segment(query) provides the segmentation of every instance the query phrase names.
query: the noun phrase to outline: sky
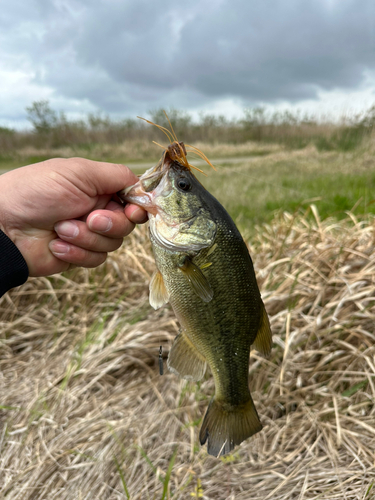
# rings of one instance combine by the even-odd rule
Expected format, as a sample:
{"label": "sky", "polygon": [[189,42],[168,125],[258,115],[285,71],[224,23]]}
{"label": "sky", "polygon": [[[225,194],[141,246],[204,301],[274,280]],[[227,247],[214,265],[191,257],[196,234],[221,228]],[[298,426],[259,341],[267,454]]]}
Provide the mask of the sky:
{"label": "sky", "polygon": [[245,108],[264,106],[270,110],[297,109],[311,114],[334,116],[362,111],[375,104],[375,0],[89,0],[2,0],[0,20],[0,126],[22,128],[27,126],[26,109],[33,101],[48,100],[53,109],[64,112],[72,119],[100,112],[115,118],[146,116],[150,110],[175,108],[187,111],[197,117],[201,113],[222,114],[229,118],[240,117]]}

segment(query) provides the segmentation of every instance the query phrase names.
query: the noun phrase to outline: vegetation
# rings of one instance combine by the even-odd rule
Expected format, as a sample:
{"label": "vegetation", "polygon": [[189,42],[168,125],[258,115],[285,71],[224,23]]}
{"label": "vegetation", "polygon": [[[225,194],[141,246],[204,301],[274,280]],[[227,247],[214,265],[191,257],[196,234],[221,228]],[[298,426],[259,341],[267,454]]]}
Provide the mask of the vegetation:
{"label": "vegetation", "polygon": [[[253,236],[256,225],[271,221],[276,210],[294,213],[301,209],[306,210],[312,202],[316,205],[323,219],[333,216],[339,219],[345,218],[348,210],[359,216],[371,213],[375,215],[375,152],[373,148],[354,153],[328,152],[319,152],[314,148],[306,148],[302,150],[288,151],[281,149],[271,152],[266,156],[256,156],[233,163],[225,160],[217,164],[217,172],[207,171],[208,176],[199,178],[227,209],[242,231],[248,236]],[[206,153],[210,152],[210,147],[203,149]]]}
{"label": "vegetation", "polygon": [[258,230],[250,248],[265,304],[270,316],[274,339],[272,354],[268,361],[253,351],[250,360],[250,387],[264,428],[220,460],[210,457],[197,440],[201,419],[215,388],[209,372],[199,385],[183,381],[167,371],[160,377],[158,362],[160,344],[165,357],[179,328],[169,306],[155,312],[148,304],[148,284],[154,268],[146,228],[139,228],[104,265],[94,270],[76,269],[64,275],[34,279],[0,299],[0,498],[16,500],[99,498],[103,500],[185,499],[286,500],[373,500],[375,478],[374,454],[375,442],[375,331],[374,275],[375,271],[375,219],[369,216],[359,221],[351,214],[344,220],[320,219],[317,209],[311,206],[312,219],[301,213],[283,213]]}
{"label": "vegetation", "polygon": [[[173,110],[169,112],[178,136],[203,150],[219,169],[199,178],[230,212],[248,242],[274,336],[273,353],[268,361],[252,351],[250,362],[250,386],[264,429],[225,457],[214,460],[198,442],[200,422],[214,389],[210,373],[198,384],[181,381],[174,374],[159,375],[158,357],[160,344],[166,357],[179,327],[169,305],[155,312],[148,304],[148,285],[155,266],[145,226],[135,230],[101,267],[93,270],[78,269],[48,278],[35,278],[0,298],[0,498],[15,500],[97,498],[105,500],[185,500],[189,498],[241,500],[374,500],[375,483],[374,449],[375,445],[375,311],[374,288],[375,262],[375,171],[374,108],[364,115],[335,124],[319,122],[288,114],[268,116],[265,110],[248,110],[241,122],[205,116],[196,124],[188,114]],[[115,123],[101,115],[74,122],[52,110],[47,102],[34,103],[28,110],[33,132],[19,132],[0,127],[1,167],[5,169],[55,156],[84,156],[99,160],[156,163],[161,151],[151,140],[165,143],[158,130],[134,120]],[[164,115],[155,110],[151,119],[163,125]],[[133,163],[132,168],[141,174],[146,164]]]}
{"label": "vegetation", "polygon": [[[289,112],[279,113],[269,113],[263,108],[246,109],[241,119],[229,120],[223,116],[202,114],[197,122],[186,112],[170,108],[168,113],[178,137],[189,143],[202,142],[208,144],[229,144],[238,145],[255,141],[266,146],[270,144],[278,144],[289,149],[300,149],[312,144],[320,151],[354,151],[373,135],[375,122],[375,105],[365,113],[350,117],[344,117],[337,123]],[[27,108],[27,116],[33,128],[29,131],[15,131],[4,127],[0,128],[0,149],[2,162],[17,160],[17,155],[25,159],[28,153],[35,156],[45,156],[57,149],[66,148],[65,153],[83,152],[87,156],[98,154],[99,146],[105,151],[111,148],[113,158],[119,151],[125,143],[148,144],[153,140],[160,141],[160,131],[138,119],[126,119],[115,121],[102,114],[89,114],[84,120],[68,120],[63,112],[59,113],[52,109],[47,101],[37,101]],[[133,148],[134,157],[126,160],[153,159],[152,149],[140,147]],[[167,123],[163,111],[159,109],[150,112],[152,121],[165,126]]]}
{"label": "vegetation", "polygon": [[[307,206],[314,199],[323,218],[334,214],[337,218],[345,217],[348,210],[353,210],[356,215],[375,213],[375,106],[362,115],[345,118],[335,124],[288,112],[268,114],[263,108],[245,110],[243,119],[230,121],[225,118],[205,115],[196,123],[188,113],[172,109],[168,112],[178,137],[202,149],[218,167],[218,173],[208,172],[208,177],[200,179],[225,206],[242,229],[250,235],[256,224],[270,221],[275,210],[282,209],[291,212]],[[81,156],[97,160],[117,162],[127,164],[137,173],[141,173],[159,159],[162,150],[151,141],[164,144],[168,141],[159,130],[138,119],[129,119],[116,122],[103,115],[89,115],[85,120],[69,121],[64,114],[52,110],[47,100],[32,103],[26,112],[34,130],[27,132],[17,132],[4,128],[0,129],[0,171],[55,157]],[[153,122],[168,126],[163,110],[156,110],[150,113]],[[202,161],[193,157],[189,161],[202,167]]]}

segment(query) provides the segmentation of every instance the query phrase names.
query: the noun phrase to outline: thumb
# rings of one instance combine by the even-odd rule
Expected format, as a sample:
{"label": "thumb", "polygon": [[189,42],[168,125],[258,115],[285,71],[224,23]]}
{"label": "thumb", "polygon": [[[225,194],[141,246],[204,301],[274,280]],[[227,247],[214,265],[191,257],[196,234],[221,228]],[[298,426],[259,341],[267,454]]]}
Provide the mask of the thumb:
{"label": "thumb", "polygon": [[74,170],[79,187],[82,191],[87,193],[91,197],[105,194],[107,195],[116,193],[121,190],[136,183],[139,179],[126,165],[94,161],[81,158],[73,159],[76,163]]}

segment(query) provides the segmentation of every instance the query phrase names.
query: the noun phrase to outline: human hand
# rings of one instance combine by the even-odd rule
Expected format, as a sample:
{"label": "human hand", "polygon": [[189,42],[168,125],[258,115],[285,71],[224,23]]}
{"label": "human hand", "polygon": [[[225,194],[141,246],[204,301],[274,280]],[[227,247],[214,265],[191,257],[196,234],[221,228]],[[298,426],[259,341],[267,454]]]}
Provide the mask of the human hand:
{"label": "human hand", "polygon": [[120,247],[124,238],[132,231],[136,223],[141,223],[147,220],[146,211],[134,205],[124,207],[111,199],[114,193],[137,182],[138,178],[129,168],[123,165],[92,161],[80,158],[54,159],[20,168],[6,173],[0,176],[0,229],[10,238],[20,251],[29,267],[29,276],[45,276],[67,270],[71,265],[87,267],[96,267],[105,261],[108,252],[113,251]]}

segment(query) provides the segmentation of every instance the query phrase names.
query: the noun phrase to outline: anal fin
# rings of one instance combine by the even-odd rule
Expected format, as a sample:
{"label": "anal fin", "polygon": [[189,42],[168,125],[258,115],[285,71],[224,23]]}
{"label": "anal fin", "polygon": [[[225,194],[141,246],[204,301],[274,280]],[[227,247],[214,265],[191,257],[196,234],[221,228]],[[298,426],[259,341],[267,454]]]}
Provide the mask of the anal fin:
{"label": "anal fin", "polygon": [[151,306],[156,310],[169,301],[169,296],[165,286],[163,278],[160,271],[156,270],[153,275],[151,279],[149,287],[150,291],[149,301]]}
{"label": "anal fin", "polygon": [[261,316],[260,325],[253,345],[258,352],[267,357],[271,354],[272,346],[272,334],[271,330],[268,316],[264,305],[262,300],[261,303]]}
{"label": "anal fin", "polygon": [[175,339],[169,354],[167,363],[169,370],[185,379],[193,381],[197,381],[203,378],[206,368],[206,360],[197,350],[189,339],[184,333],[180,333]]}

